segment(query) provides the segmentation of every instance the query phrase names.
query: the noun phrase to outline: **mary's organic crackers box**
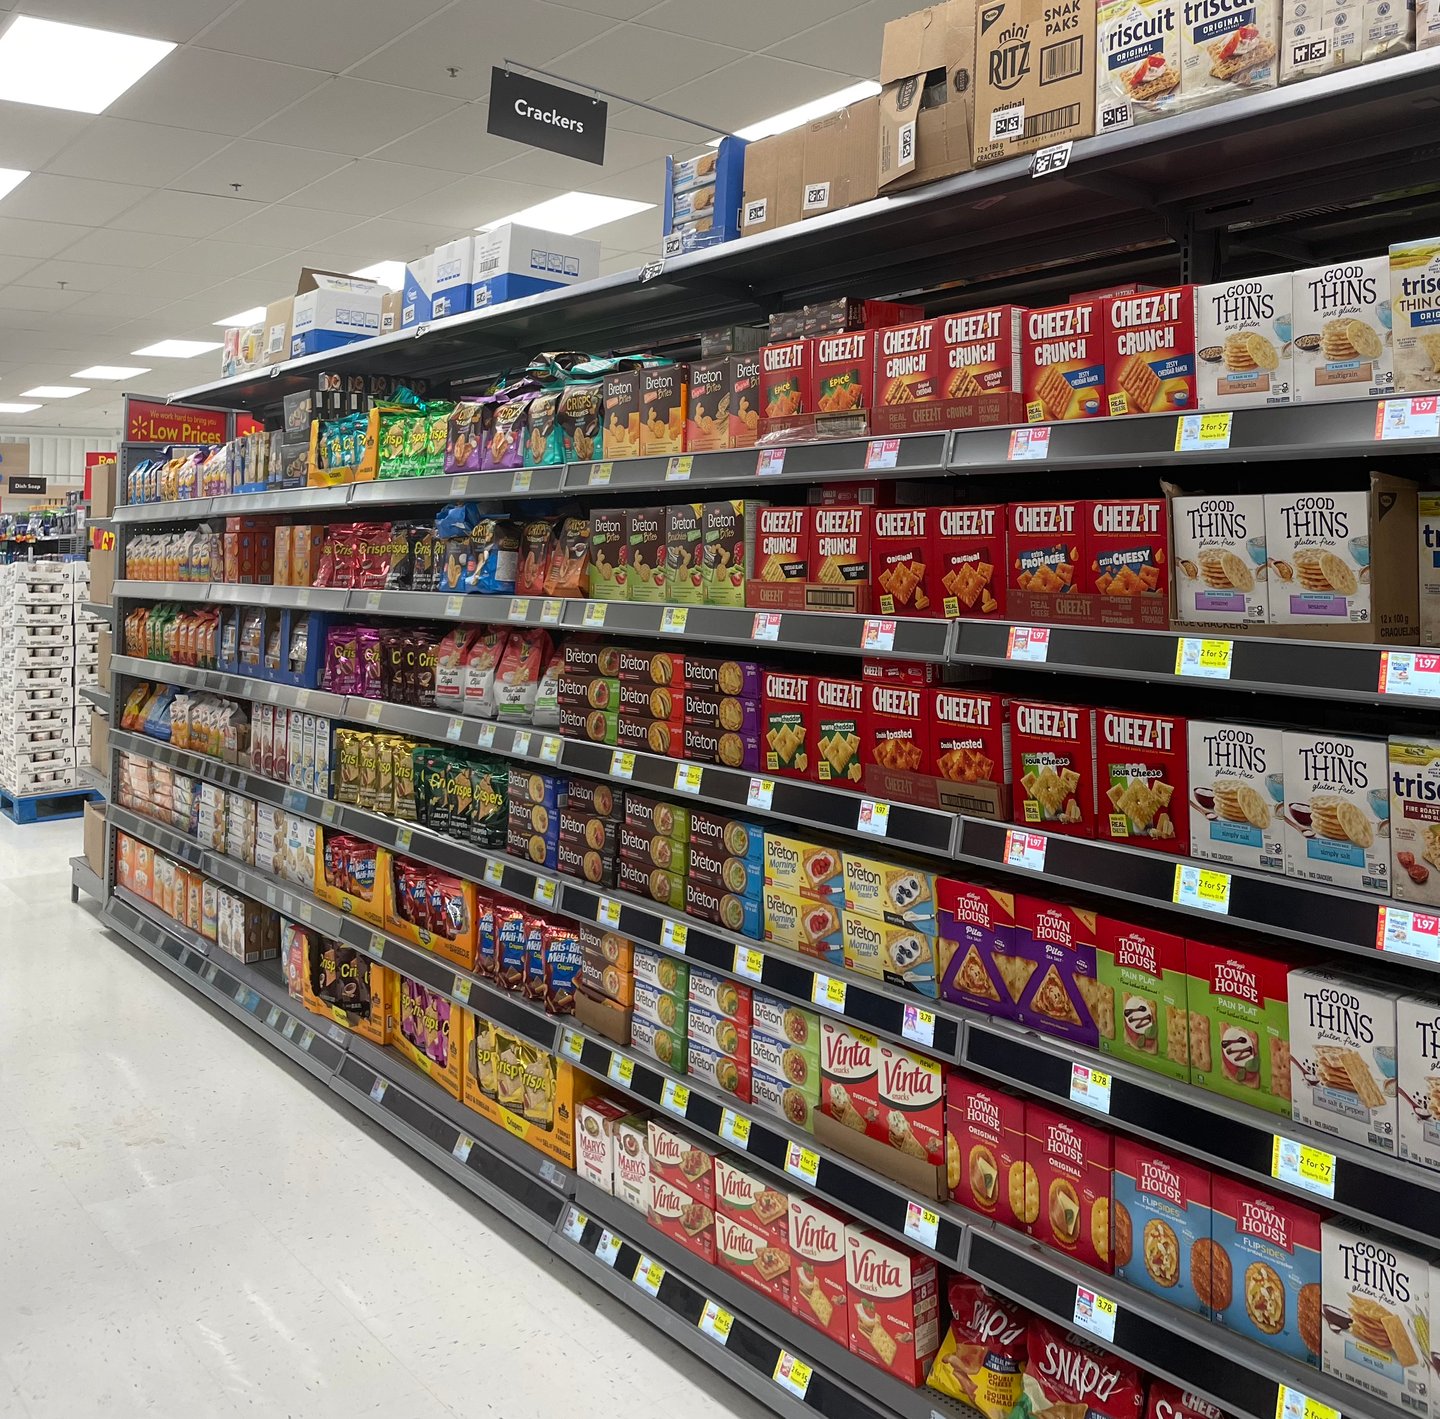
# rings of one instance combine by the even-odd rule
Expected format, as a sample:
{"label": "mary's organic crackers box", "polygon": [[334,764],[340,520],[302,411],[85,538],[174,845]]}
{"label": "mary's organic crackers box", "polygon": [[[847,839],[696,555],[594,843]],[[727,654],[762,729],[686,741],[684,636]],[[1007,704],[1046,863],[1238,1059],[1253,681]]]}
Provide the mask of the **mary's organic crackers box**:
{"label": "mary's organic crackers box", "polygon": [[1179,1080],[1189,1080],[1189,1052],[1185,942],[1180,936],[1148,926],[1136,925],[1101,915],[1097,930],[1095,1000],[1092,1005],[1101,1051]]}
{"label": "mary's organic crackers box", "polygon": [[1278,728],[1191,719],[1189,723],[1190,855],[1197,858],[1278,873],[1285,870],[1283,833],[1285,800],[1283,732]]}
{"label": "mary's organic crackers box", "polygon": [[1295,399],[1302,402],[1388,396],[1394,384],[1388,261],[1382,256],[1292,272]]}
{"label": "mary's organic crackers box", "polygon": [[1386,895],[1390,891],[1389,798],[1387,746],[1383,740],[1285,730],[1285,797],[1284,818],[1286,874],[1299,879]]}
{"label": "mary's organic crackers box", "polygon": [[1389,252],[1390,298],[1393,326],[1395,390],[1398,394],[1440,389],[1440,238],[1391,245]]}

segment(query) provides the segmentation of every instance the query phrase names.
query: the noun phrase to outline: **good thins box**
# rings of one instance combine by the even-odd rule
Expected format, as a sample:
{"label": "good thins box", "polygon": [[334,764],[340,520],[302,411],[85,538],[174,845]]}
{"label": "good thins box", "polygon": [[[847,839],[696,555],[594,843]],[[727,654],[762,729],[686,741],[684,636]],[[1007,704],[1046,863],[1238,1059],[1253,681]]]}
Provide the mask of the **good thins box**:
{"label": "good thins box", "polygon": [[871,421],[874,432],[888,434],[1017,422],[1021,421],[1020,374],[1021,308],[1002,306],[883,329],[875,336],[875,390]]}
{"label": "good thins box", "polygon": [[1109,415],[1192,411],[1197,407],[1195,384],[1194,287],[1188,285],[1113,297],[1103,302],[1106,373]]}
{"label": "good thins box", "polygon": [[1193,857],[1273,872],[1285,871],[1283,830],[1286,796],[1284,778],[1284,742],[1282,730],[1257,726],[1193,720],[1188,725],[1188,768],[1190,792],[1190,853]]}
{"label": "good thins box", "polygon": [[1292,339],[1291,276],[1287,273],[1280,275],[1196,287],[1196,374],[1200,408],[1209,410],[1276,405],[1292,401]]}
{"label": "good thins box", "polygon": [[868,431],[870,410],[873,400],[874,358],[872,330],[857,330],[836,334],[817,336],[814,341],[812,374],[816,428],[830,435],[862,434]]}
{"label": "good thins box", "polygon": [[1087,618],[1096,625],[1129,628],[1169,629],[1169,521],[1163,499],[1094,500],[1086,504],[1087,548],[1092,596]]}
{"label": "good thins box", "polygon": [[1013,957],[997,961],[1010,998],[1017,1004],[1021,1022],[1045,1033],[1097,1047],[1098,1032],[1095,1016],[1101,1005],[1097,973],[1098,917],[1092,912],[1017,894]]}
{"label": "good thins box", "polygon": [[1397,1033],[1398,1155],[1431,1169],[1440,1168],[1440,996],[1416,994],[1402,996],[1396,1005]]}
{"label": "good thins box", "polygon": [[1099,837],[1183,855],[1189,844],[1186,722],[1179,717],[1130,714],[1115,710],[1096,711],[1096,780],[1099,799]]}
{"label": "good thins box", "polygon": [[1008,585],[1007,602],[1009,615],[1053,619],[1058,599],[1089,588],[1089,555],[1085,543],[1088,524],[1084,503],[1067,501],[1009,504],[1007,533]]}
{"label": "good thins box", "polygon": [[1095,770],[1095,711],[1085,707],[1016,700],[1010,704],[1010,739],[1013,818],[1017,823],[1084,837],[1095,837],[1096,795]]}
{"label": "good thins box", "polygon": [[870,745],[870,760],[880,768],[927,774],[934,772],[933,736],[924,715],[927,692],[919,688],[882,682],[862,682],[865,698],[865,735]]}
{"label": "good thins box", "polygon": [[871,591],[880,611],[886,615],[935,616],[939,614],[932,589],[934,557],[931,528],[935,510],[929,508],[878,509],[873,513]]}
{"label": "good thins box", "polygon": [[800,338],[763,346],[760,351],[759,426],[761,434],[801,428],[809,425],[814,411],[813,374],[813,340]]}
{"label": "good thins box", "polygon": [[1323,1325],[1322,1364],[1324,1371],[1407,1412],[1424,1415],[1431,1400],[1430,1318],[1434,1301],[1432,1290],[1439,1258],[1433,1249],[1398,1241],[1367,1225],[1334,1217],[1321,1223],[1321,1271],[1325,1310],[1346,1318],[1348,1325]]}
{"label": "good thins box", "polygon": [[1122,1137],[1115,1140],[1113,1219],[1115,1274],[1147,1291],[1191,1311],[1208,1316],[1208,1308],[1201,1295],[1210,1298],[1209,1277],[1196,1277],[1196,1258],[1204,1259],[1211,1239],[1211,1175],[1205,1167],[1136,1140]]}
{"label": "good thins box", "polygon": [[1106,1130],[1029,1101],[1026,1106],[1026,1160],[1034,1171],[1038,1200],[1037,1215],[1027,1230],[1048,1245],[1108,1274],[1112,1269],[1112,1254],[1110,1246],[1113,1138]]}
{"label": "good thins box", "polygon": [[791,1258],[790,1285],[790,1311],[840,1343],[848,1345],[849,1325],[849,1301],[846,1286],[846,1221],[824,1206],[802,1195],[790,1196],[789,1231]]}
{"label": "good thins box", "polygon": [[1092,1009],[1101,1051],[1179,1080],[1189,1080],[1189,1050],[1184,939],[1176,934],[1101,916],[1097,922],[1096,979]]}
{"label": "good thins box", "polygon": [[942,962],[949,953],[940,990],[943,998],[988,1013],[1018,1020],[1018,998],[1012,997],[1001,969],[1001,960],[1008,962],[1014,955],[1015,898],[1009,893],[944,877],[937,880],[937,927]]}
{"label": "good thins box", "polygon": [[1286,874],[1301,879],[1385,895],[1390,891],[1390,847],[1387,836],[1389,807],[1387,746],[1384,740],[1284,731],[1284,787],[1286,799],[1283,811]]}
{"label": "good thins box", "polygon": [[870,609],[871,509],[855,505],[814,506],[808,510],[810,574],[814,582],[807,588],[806,603],[810,609],[847,610],[862,613]]}
{"label": "good thins box", "polygon": [[813,741],[810,724],[811,677],[767,670],[764,676],[763,738],[766,770],[791,777],[815,779]]}
{"label": "good thins box", "polygon": [[1092,300],[1025,312],[1023,352],[1025,415],[1029,423],[1052,422],[1104,416],[1108,411],[1106,399],[1105,335],[1101,300]]}
{"label": "good thins box", "polygon": [[940,1331],[938,1267],[934,1260],[857,1225],[846,1224],[846,1288],[850,1302],[848,1336],[850,1352],[916,1386],[923,1384],[930,1360],[939,1348]]}
{"label": "good thins box", "polygon": [[934,566],[941,598],[941,614],[947,618],[1004,617],[1006,604],[1005,544],[1007,508],[1002,504],[961,507],[943,507],[934,510]]}
{"label": "good thins box", "polygon": [[1027,1191],[1029,1187],[1025,1166],[1026,1102],[990,1084],[951,1074],[947,1082],[947,1145],[955,1200],[966,1207],[1017,1229],[1036,1219]]}
{"label": "good thins box", "polygon": [[818,780],[836,786],[860,788],[864,775],[866,729],[864,712],[865,686],[859,681],[818,676],[813,679],[813,711]]}
{"label": "good thins box", "polygon": [[1394,389],[1393,344],[1391,336],[1390,274],[1388,257],[1383,256],[1292,272],[1294,398],[1299,402],[1388,396]]}
{"label": "good thins box", "polygon": [[1266,495],[1264,499],[1266,544],[1272,576],[1269,612],[1271,623],[1339,625],[1372,623],[1371,550],[1369,531],[1369,495],[1363,491]]}
{"label": "good thins box", "polygon": [[1315,1209],[1251,1184],[1216,1173],[1212,1182],[1212,1231],[1214,1263],[1211,1268],[1210,1289],[1214,1318],[1231,1330],[1310,1365],[1318,1365],[1323,1317],[1316,1318],[1321,1300],[1321,1214]]}
{"label": "good thins box", "polygon": [[1220,497],[1177,496],[1170,501],[1173,548],[1175,614],[1177,621],[1207,624],[1259,625],[1269,620],[1268,593],[1270,584],[1263,495],[1235,495]]}
{"label": "good thins box", "polygon": [[1402,990],[1366,979],[1358,972],[1301,969],[1290,972],[1289,987],[1293,1118],[1319,1131],[1352,1140],[1380,1152],[1395,1153],[1398,1115],[1394,1086],[1397,1069],[1396,1011]]}
{"label": "good thins box", "polygon": [[1424,392],[1440,388],[1440,239],[1393,244],[1389,249],[1389,293],[1393,323],[1395,392],[1400,393]]}

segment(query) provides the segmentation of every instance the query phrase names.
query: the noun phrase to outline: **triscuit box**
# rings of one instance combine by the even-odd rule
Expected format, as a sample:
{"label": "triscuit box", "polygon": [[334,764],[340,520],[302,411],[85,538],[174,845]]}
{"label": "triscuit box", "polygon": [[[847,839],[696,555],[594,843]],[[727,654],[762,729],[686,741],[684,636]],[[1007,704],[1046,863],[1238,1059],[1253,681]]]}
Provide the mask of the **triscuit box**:
{"label": "triscuit box", "polygon": [[1440,907],[1440,741],[1407,735],[1391,737],[1388,746],[1389,784],[1389,824],[1391,859],[1391,889],[1396,899]]}
{"label": "triscuit box", "polygon": [[1200,409],[1212,410],[1289,404],[1292,398],[1292,293],[1290,273],[1196,287],[1196,380]]}
{"label": "triscuit box", "polygon": [[1417,503],[1418,558],[1419,644],[1426,646],[1440,646],[1440,494],[1421,494]]}
{"label": "triscuit box", "polygon": [[1176,496],[1170,500],[1175,588],[1175,617],[1182,622],[1246,625],[1261,625],[1268,621],[1269,574],[1263,496],[1256,494],[1225,496]]}
{"label": "triscuit box", "polygon": [[1288,975],[1292,1081],[1292,1117],[1318,1131],[1354,1141],[1380,1152],[1396,1152],[1396,1002],[1402,991],[1352,973],[1302,969]]}
{"label": "triscuit box", "polygon": [[1285,799],[1283,732],[1277,728],[1192,720],[1189,725],[1189,779],[1192,804],[1190,820],[1190,854],[1196,858],[1278,873],[1284,871],[1283,819]]}
{"label": "triscuit box", "polygon": [[1397,1150],[1399,1157],[1432,1169],[1440,1169],[1440,995],[1404,995],[1396,1002]]}
{"label": "triscuit box", "polygon": [[1440,237],[1391,245],[1389,252],[1390,296],[1393,326],[1395,387],[1397,394],[1418,392],[1440,388]]}
{"label": "triscuit box", "polygon": [[1225,101],[1246,92],[1276,87],[1279,71],[1277,34],[1280,20],[1280,0],[1187,0],[1182,9],[1180,41],[1181,69],[1181,99],[1186,106]]}
{"label": "triscuit box", "polygon": [[1097,9],[1096,130],[1101,134],[1166,116],[1178,109],[1180,80],[1179,36],[1183,7],[1179,0],[1102,0]]}
{"label": "triscuit box", "polygon": [[1293,348],[1294,396],[1297,402],[1389,396],[1394,384],[1388,261],[1384,256],[1292,272]]}
{"label": "triscuit box", "polygon": [[1390,888],[1389,808],[1387,746],[1384,740],[1319,733],[1284,731],[1284,750],[1286,875],[1303,880],[1388,895]]}
{"label": "triscuit box", "polygon": [[1429,1402],[1431,1360],[1430,1349],[1431,1282],[1440,1256],[1432,1249],[1396,1240],[1374,1228],[1348,1219],[1334,1218],[1322,1222],[1321,1265],[1324,1317],[1322,1347],[1323,1371],[1393,1405],[1400,1411],[1426,1415]]}

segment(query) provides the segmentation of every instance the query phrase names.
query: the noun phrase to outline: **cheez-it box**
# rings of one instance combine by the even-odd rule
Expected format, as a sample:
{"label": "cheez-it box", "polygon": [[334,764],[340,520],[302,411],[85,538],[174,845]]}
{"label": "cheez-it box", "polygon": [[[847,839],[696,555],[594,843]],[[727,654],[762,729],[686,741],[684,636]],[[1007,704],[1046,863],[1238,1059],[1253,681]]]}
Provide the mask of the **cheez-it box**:
{"label": "cheez-it box", "polygon": [[[1011,591],[1027,593],[1029,597],[1048,597],[1088,589],[1085,504],[1078,501],[1010,503],[1007,536],[1008,584]],[[1009,597],[1010,614],[1017,614],[1024,608]]]}
{"label": "cheez-it box", "polygon": [[867,734],[864,714],[865,686],[858,680],[816,676],[813,681],[814,722],[818,780],[823,783],[859,789],[863,782]]}
{"label": "cheez-it box", "polygon": [[935,510],[934,565],[941,597],[941,612],[945,618],[1004,617],[1006,604],[1005,545],[1007,508],[1003,505],[942,507]]}
{"label": "cheez-it box", "polygon": [[1010,704],[1013,818],[1019,824],[1085,837],[1095,837],[1095,710],[1077,706],[1016,700]]}
{"label": "cheez-it box", "polygon": [[929,728],[923,712],[927,701],[927,692],[922,688],[884,682],[869,682],[864,684],[866,700],[866,733],[873,762],[882,768],[923,774],[934,773]]}
{"label": "cheez-it box", "polygon": [[1025,413],[1027,422],[1036,423],[1100,417],[1108,412],[1105,393],[1105,343],[1101,300],[1091,300],[1026,312],[1023,354]]}
{"label": "cheez-it box", "polygon": [[1097,716],[1096,778],[1100,804],[1100,837],[1178,854],[1189,852],[1188,773],[1186,721],[1178,717],[1134,714],[1116,710],[1099,710]]}
{"label": "cheez-it box", "polygon": [[809,510],[804,507],[781,507],[767,506],[758,510],[754,564],[755,578],[763,583],[806,582],[810,576]]}
{"label": "cheez-it box", "polygon": [[813,744],[810,722],[811,677],[769,670],[764,674],[763,732],[766,771],[792,777],[815,779]]}
{"label": "cheez-it box", "polygon": [[1006,742],[1005,702],[998,693],[941,687],[933,690],[934,770],[938,777],[952,782],[975,783],[987,782],[1004,783],[1008,777]]}
{"label": "cheez-it box", "polygon": [[857,330],[815,337],[813,344],[812,386],[817,423],[831,432],[864,432],[868,427],[867,412],[871,408],[874,376],[873,331]]}
{"label": "cheez-it box", "polygon": [[850,595],[856,588],[867,592],[870,583],[872,515],[870,508],[853,505],[818,506],[808,509],[810,537],[809,552],[811,578],[821,586],[834,588],[837,595]]}
{"label": "cheez-it box", "polygon": [[1190,411],[1196,409],[1194,287],[1189,285],[1112,297],[1104,302],[1105,360],[1109,415],[1118,415]]}
{"label": "cheez-it box", "polygon": [[873,597],[878,598],[878,608],[884,615],[933,616],[940,614],[931,590],[931,571],[934,561],[931,532],[934,509],[921,508],[875,509],[873,516],[871,579]]}
{"label": "cheez-it box", "polygon": [[760,419],[762,432],[800,426],[804,421],[798,417],[813,414],[813,341],[801,338],[763,346],[760,352]]}
{"label": "cheez-it box", "polygon": [[1169,520],[1164,499],[1127,499],[1093,500],[1087,506],[1087,547],[1091,588],[1101,599],[1098,621],[1108,625],[1112,612],[1122,616],[1126,608],[1111,605],[1116,598],[1127,598],[1134,613],[1136,600],[1153,603],[1147,623],[1158,629],[1168,628],[1170,575]]}

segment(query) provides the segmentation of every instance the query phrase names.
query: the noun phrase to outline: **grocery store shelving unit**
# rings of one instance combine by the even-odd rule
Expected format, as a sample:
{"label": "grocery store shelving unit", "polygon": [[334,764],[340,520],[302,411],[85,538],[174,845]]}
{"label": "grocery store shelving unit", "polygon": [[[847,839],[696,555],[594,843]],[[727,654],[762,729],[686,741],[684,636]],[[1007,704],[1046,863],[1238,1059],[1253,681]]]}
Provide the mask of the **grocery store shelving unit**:
{"label": "grocery store shelving unit", "polygon": [[[657,348],[708,327],[835,295],[876,296],[942,285],[921,301],[932,314],[1010,299],[1039,305],[1116,279],[1207,280],[1353,257],[1438,228],[1440,203],[1433,148],[1414,139],[1434,102],[1440,51],[1431,49],[1075,144],[1065,171],[1035,180],[1023,158],[707,251],[188,390],[174,401],[266,415],[323,369],[445,380],[487,377],[535,348]],[[927,1419],[962,1409],[889,1380],[725,1273],[690,1256],[616,1199],[597,1192],[466,1109],[401,1059],[294,1007],[274,966],[242,967],[113,885],[113,830],[121,829],[515,1029],[636,1101],[675,1116],[794,1187],[810,1191],[1067,1325],[1080,1287],[1096,1287],[1119,1304],[1112,1348],[1246,1419],[1274,1419],[1285,1386],[1359,1419],[1394,1419],[1390,1407],[955,1207],[926,1200],[763,1114],[643,1058],[322,902],[312,892],[224,858],[169,828],[111,806],[105,883],[104,919],[126,939],[625,1303],[782,1415]],[[599,888],[117,729],[111,744],[502,890],[573,920],[594,922],[794,1000],[835,1009],[848,1020],[1039,1097],[1070,1105],[1070,1070],[1079,1063],[1111,1074],[1109,1124],[1301,1197],[1308,1194],[1270,1176],[1277,1134],[1336,1157],[1334,1209],[1428,1243],[1440,1243],[1440,1177],[1048,1037],[727,932],[627,893]],[[1164,469],[1175,479],[1318,459],[1434,460],[1440,437],[1381,442],[1374,402],[1236,411],[1225,446],[1181,453],[1173,415],[1054,425],[1040,463],[1019,460],[1010,430],[983,428],[803,445],[145,503],[115,509],[117,554],[137,528],[265,511],[321,520],[405,514],[463,497],[512,505],[571,496],[618,503],[642,495],[878,479],[943,479],[976,502],[1005,475],[1093,484],[1098,473]],[[564,739],[556,733],[114,655],[115,695],[142,678],[183,685],[630,784],[669,795],[992,870],[1017,885],[1062,883],[1194,921],[1200,914],[1175,902],[1175,858],[1046,833],[1040,872],[1013,862],[1007,825],[978,817],[861,795]],[[879,655],[1034,678],[1057,674],[1194,689],[1175,669],[1186,634],[1053,625],[1044,662],[1010,659],[1015,624],[784,612],[761,633],[754,610],[382,591],[123,582],[115,604],[266,605],[361,615],[596,631],[663,644],[759,645],[763,654]],[[1206,694],[1340,701],[1416,715],[1434,707],[1427,697],[1381,694],[1381,649],[1207,631],[1232,640],[1231,678],[1203,682]],[[1387,902],[1238,870],[1229,874],[1229,924],[1373,960]],[[136,461],[159,446],[126,445],[120,486]]]}

